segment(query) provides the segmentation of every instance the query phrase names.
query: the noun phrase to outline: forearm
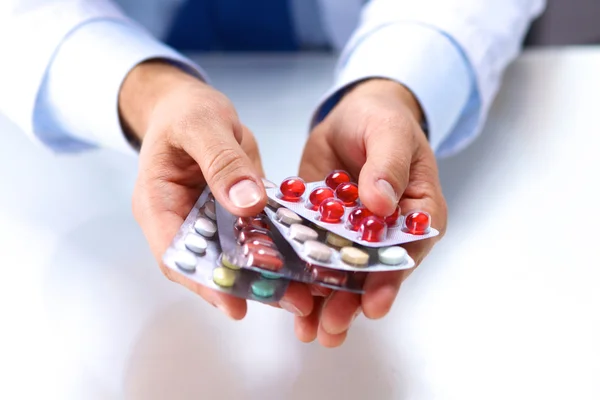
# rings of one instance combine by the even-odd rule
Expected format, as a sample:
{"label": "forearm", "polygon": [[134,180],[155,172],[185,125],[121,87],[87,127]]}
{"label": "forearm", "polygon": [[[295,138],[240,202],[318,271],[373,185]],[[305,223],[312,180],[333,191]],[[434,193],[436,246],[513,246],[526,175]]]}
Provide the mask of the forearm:
{"label": "forearm", "polygon": [[[3,63],[0,67],[0,86],[8,89],[0,92],[0,110],[8,115],[26,132],[34,136],[52,150],[59,152],[74,151],[101,146],[131,153],[133,149],[125,137],[118,110],[120,91],[126,77],[139,64],[152,59],[163,59],[198,77],[205,75],[196,65],[172,49],[159,42],[142,28],[122,14],[110,1],[41,1],[29,1],[29,9],[21,9],[3,17],[8,25],[24,36],[25,43],[10,44],[6,38],[13,37],[14,32],[0,36],[0,50],[6,49],[11,58],[18,59],[17,55],[27,48],[27,59],[23,62]],[[23,1],[12,2],[24,8]],[[0,24],[0,30],[7,26]]]}
{"label": "forearm", "polygon": [[27,133],[33,133],[33,120],[32,116],[40,86],[56,51],[65,38],[74,30],[89,20],[101,18],[112,20],[125,20],[125,17],[110,0],[87,1],[63,0],[3,0],[0,6],[0,53],[7,62],[0,63],[0,110],[10,118]]}
{"label": "forearm", "polygon": [[[336,90],[357,80],[363,80],[370,76],[387,78],[403,84],[413,92],[421,104],[429,126],[431,146],[442,156],[457,151],[471,141],[479,132],[498,87],[504,69],[517,55],[526,30],[530,22],[542,11],[544,0],[490,0],[483,2],[476,0],[427,0],[416,2],[405,0],[373,0],[365,7],[361,24],[347,45],[340,59],[336,76]],[[331,108],[331,102],[329,98],[324,104],[325,111]]]}

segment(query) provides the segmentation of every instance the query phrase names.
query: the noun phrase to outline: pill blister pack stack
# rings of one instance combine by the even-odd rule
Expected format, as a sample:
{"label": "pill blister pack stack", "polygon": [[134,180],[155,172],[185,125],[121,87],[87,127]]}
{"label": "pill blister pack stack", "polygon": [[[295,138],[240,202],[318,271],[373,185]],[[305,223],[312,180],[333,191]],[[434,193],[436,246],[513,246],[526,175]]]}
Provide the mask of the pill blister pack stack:
{"label": "pill blister pack stack", "polygon": [[292,177],[284,180],[279,187],[273,184],[268,186],[269,208],[265,211],[276,227],[302,260],[314,266],[326,267],[333,270],[375,272],[410,269],[416,264],[400,244],[426,239],[439,235],[438,231],[431,227],[431,216],[424,211],[414,210],[402,215],[399,205],[393,214],[385,218],[375,215],[361,204],[358,187],[347,172],[338,170],[330,173],[324,181],[308,183],[297,177]]}
{"label": "pill blister pack stack", "polygon": [[242,268],[259,272],[263,276],[294,281],[322,286],[333,289],[361,293],[365,274],[342,271],[336,271],[310,264],[300,258],[291,243],[287,241],[276,227],[276,222],[269,217],[273,211],[267,208],[265,212],[253,217],[239,218],[234,216],[217,203],[217,217],[220,241],[222,246],[223,256],[233,264]]}
{"label": "pill blister pack stack", "polygon": [[414,268],[415,263],[400,244],[434,237],[439,233],[431,227],[431,218],[427,213],[417,210],[402,215],[400,208],[386,218],[378,217],[362,206],[358,194],[358,187],[345,171],[334,171],[322,182],[306,183],[296,177],[286,179],[278,186],[268,181],[264,181],[269,199],[268,207],[260,214],[250,217],[235,217],[215,200],[207,187],[186,219],[163,258],[167,267],[202,285],[239,297],[267,303],[276,302],[282,298],[291,280],[326,287],[336,290],[363,293],[363,286],[367,273]]}
{"label": "pill blister pack stack", "polygon": [[216,220],[216,202],[207,188],[200,197],[182,225],[163,257],[163,262],[167,267],[191,280],[209,288],[235,296],[266,303],[277,302],[282,298],[290,281],[282,279],[271,279],[255,271],[243,269],[229,261],[222,251]]}

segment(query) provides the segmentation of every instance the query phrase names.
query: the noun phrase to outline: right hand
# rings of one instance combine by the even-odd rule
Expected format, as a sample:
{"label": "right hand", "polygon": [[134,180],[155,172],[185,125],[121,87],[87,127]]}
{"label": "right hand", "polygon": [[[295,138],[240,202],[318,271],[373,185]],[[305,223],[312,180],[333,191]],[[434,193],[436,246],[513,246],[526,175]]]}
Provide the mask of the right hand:
{"label": "right hand", "polygon": [[[192,281],[188,278],[165,267],[160,260],[207,183],[217,201],[232,214],[239,216],[251,216],[263,211],[267,198],[261,179],[263,174],[258,147],[254,137],[248,128],[242,125],[231,102],[222,94],[196,78],[169,64],[159,61],[149,61],[136,66],[124,81],[119,97],[119,109],[123,125],[127,132],[142,142],[139,163],[139,173],[133,197],[133,212],[147,239],[151,250],[167,278],[185,286],[235,320],[245,317],[247,305],[245,300],[212,290]],[[312,311],[313,301],[307,285],[292,283],[282,301],[277,305],[297,315],[308,315]]]}

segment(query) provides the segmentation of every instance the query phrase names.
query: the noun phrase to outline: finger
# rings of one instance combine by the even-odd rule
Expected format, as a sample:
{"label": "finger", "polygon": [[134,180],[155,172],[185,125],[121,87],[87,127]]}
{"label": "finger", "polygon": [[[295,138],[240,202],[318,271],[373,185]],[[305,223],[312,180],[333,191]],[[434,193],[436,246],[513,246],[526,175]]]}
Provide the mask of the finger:
{"label": "finger", "polygon": [[289,285],[283,298],[279,302],[279,306],[285,310],[299,317],[303,317],[309,315],[313,310],[314,301],[309,288],[306,284],[292,281]]}
{"label": "finger", "polygon": [[431,216],[431,226],[439,231],[440,235],[434,240],[434,243],[442,238],[445,234],[447,222],[447,205],[442,190],[435,158],[430,148],[426,144],[419,147],[425,147],[424,151],[419,149],[417,158],[411,168],[411,178],[402,198],[400,204],[403,214],[413,211],[425,211]]}
{"label": "finger", "polygon": [[198,163],[207,182],[216,199],[229,211],[235,215],[242,216],[250,216],[259,213],[266,204],[266,193],[261,180],[261,173],[239,144],[234,132],[244,130],[234,115],[228,115],[227,111],[218,110],[207,115],[217,115],[217,117],[203,118],[192,120],[183,127],[183,133],[175,136],[176,144],[180,146]]}
{"label": "finger", "polygon": [[335,335],[330,334],[323,330],[322,326],[319,326],[317,335],[320,344],[325,347],[329,348],[333,348],[338,347],[342,345],[346,339],[347,335],[347,331],[339,334]]}
{"label": "finger", "polygon": [[373,128],[365,134],[365,144],[367,160],[360,173],[359,180],[359,196],[364,205],[374,213],[381,216],[389,216],[395,211],[401,196],[408,184],[412,158],[414,153],[413,134],[413,123],[409,120],[395,117],[386,119],[383,125]]}
{"label": "finger", "polygon": [[312,312],[308,315],[304,317],[295,317],[294,324],[294,328],[296,336],[299,340],[305,343],[310,343],[316,339],[319,325],[319,319],[321,314],[322,306],[325,301],[325,298],[316,298],[314,301],[314,306]]}
{"label": "finger", "polygon": [[338,335],[348,330],[352,322],[359,311],[361,306],[361,295],[348,292],[334,291],[328,299],[322,310],[320,325],[322,330],[330,335]]}
{"label": "finger", "polygon": [[260,151],[257,143],[255,138],[252,133],[247,127],[243,126],[243,133],[240,145],[244,151],[250,159],[255,167],[256,171],[263,179],[265,175],[261,159]]}
{"label": "finger", "polygon": [[[420,265],[423,260],[431,250],[435,244],[444,235],[446,223],[446,205],[438,185],[436,173],[431,171],[431,176],[425,176],[425,170],[435,171],[435,168],[425,168],[419,160],[413,167],[413,176],[405,194],[414,196],[419,198],[405,197],[400,203],[402,210],[420,210],[428,212],[431,216],[432,226],[440,231],[440,235],[434,238],[408,243],[403,245],[415,263],[415,268]],[[372,319],[378,319],[384,317],[389,312],[398,293],[401,285],[414,270],[414,268],[410,270],[374,273],[368,275],[364,285],[365,293],[362,298],[362,306],[365,316]]]}
{"label": "finger", "polygon": [[325,287],[320,286],[315,284],[310,284],[312,285],[309,285],[310,292],[313,296],[318,297],[328,297],[333,291],[332,289]]}
{"label": "finger", "polygon": [[365,292],[362,297],[362,309],[364,314],[367,318],[374,319],[382,318],[388,313],[392,306],[407,272],[405,271],[388,271],[368,274],[364,287]]}

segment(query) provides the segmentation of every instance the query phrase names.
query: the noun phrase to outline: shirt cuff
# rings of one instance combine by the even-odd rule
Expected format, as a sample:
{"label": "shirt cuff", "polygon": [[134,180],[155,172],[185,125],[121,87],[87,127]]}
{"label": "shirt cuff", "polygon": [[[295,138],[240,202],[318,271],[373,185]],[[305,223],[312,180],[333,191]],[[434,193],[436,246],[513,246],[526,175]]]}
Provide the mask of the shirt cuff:
{"label": "shirt cuff", "polygon": [[435,153],[451,133],[465,110],[475,88],[474,74],[470,65],[460,48],[447,35],[430,26],[408,22],[385,25],[357,40],[352,40],[342,55],[339,63],[334,86],[327,94],[313,117],[313,125],[323,120],[343,95],[345,89],[355,83],[368,78],[384,78],[396,81],[407,87],[421,104],[427,123],[429,141]]}
{"label": "shirt cuff", "polygon": [[34,110],[34,133],[44,144],[56,152],[73,152],[98,147],[107,147],[127,153],[135,153],[135,149],[128,141],[121,127],[118,109],[118,99],[120,88],[126,76],[135,66],[144,61],[158,58],[167,60],[206,81],[206,74],[198,66],[169,47],[159,42],[140,27],[135,25],[113,20],[93,20],[83,24],[64,39],[50,63],[39,91]]}

